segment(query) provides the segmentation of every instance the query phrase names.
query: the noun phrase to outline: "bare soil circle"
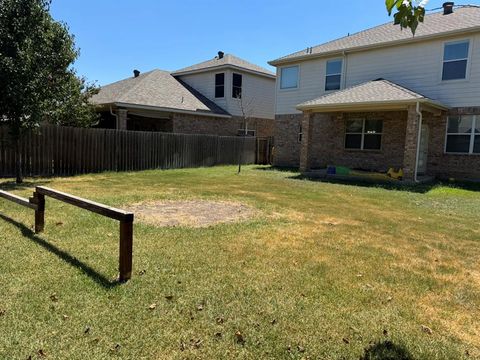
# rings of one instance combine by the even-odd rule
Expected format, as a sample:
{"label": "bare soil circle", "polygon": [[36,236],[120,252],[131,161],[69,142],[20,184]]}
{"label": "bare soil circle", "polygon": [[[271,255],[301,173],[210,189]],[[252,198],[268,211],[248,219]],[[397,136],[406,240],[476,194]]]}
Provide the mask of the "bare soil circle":
{"label": "bare soil circle", "polygon": [[222,201],[198,200],[166,200],[162,201],[148,202],[134,204],[128,207],[128,210],[134,212],[136,220],[146,224],[162,227],[175,227],[180,226],[185,227],[202,228],[224,223],[232,223],[244,221],[251,218],[256,214],[254,209],[242,203]]}

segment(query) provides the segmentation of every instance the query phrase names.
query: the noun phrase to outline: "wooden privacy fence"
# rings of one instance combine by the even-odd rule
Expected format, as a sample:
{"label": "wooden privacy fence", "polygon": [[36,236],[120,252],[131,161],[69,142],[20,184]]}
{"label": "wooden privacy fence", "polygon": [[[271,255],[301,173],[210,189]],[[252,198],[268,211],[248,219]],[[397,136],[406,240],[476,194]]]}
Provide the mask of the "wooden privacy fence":
{"label": "wooden privacy fence", "polygon": [[[111,171],[134,171],[150,169],[168,169],[238,164],[240,157],[245,165],[255,163],[256,153],[256,138],[227,137],[210,135],[197,135],[150,132],[122,131],[116,130],[64,127],[47,125],[40,128],[38,132],[28,134],[22,142],[22,173],[27,176],[59,176]],[[15,153],[6,128],[0,126],[0,177],[15,176]]]}

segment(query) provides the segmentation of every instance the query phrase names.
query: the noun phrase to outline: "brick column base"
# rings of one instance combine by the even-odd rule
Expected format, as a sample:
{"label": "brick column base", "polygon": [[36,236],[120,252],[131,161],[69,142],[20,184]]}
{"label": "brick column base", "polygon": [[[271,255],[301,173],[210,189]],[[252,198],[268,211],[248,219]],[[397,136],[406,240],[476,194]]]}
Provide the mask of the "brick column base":
{"label": "brick column base", "polygon": [[116,126],[117,130],[127,130],[127,117],[128,111],[125,109],[117,109],[117,122]]}
{"label": "brick column base", "polygon": [[313,115],[311,113],[305,112],[303,116],[302,123],[302,139],[300,155],[300,172],[306,172],[310,170],[311,164],[311,146],[313,127],[313,118],[312,120]]}
{"label": "brick column base", "polygon": [[419,125],[420,120],[416,110],[416,106],[413,105],[408,107],[408,112],[406,133],[404,155],[403,167],[404,173],[404,180],[410,181],[414,181],[415,177],[415,169],[417,161],[417,155],[418,137],[420,129]]}

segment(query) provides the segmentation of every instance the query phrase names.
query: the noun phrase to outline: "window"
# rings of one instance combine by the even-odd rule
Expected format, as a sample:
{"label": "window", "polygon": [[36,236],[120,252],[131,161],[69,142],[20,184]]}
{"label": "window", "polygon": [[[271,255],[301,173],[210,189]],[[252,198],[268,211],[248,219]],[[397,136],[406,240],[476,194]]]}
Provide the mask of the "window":
{"label": "window", "polygon": [[243,129],[239,129],[237,135],[238,136],[255,137],[256,133],[256,131],[255,130]]}
{"label": "window", "polygon": [[352,119],[347,121],[346,124],[345,149],[372,150],[380,150],[381,148],[383,125],[383,120]]}
{"label": "window", "polygon": [[480,154],[480,116],[467,115],[469,116],[453,116],[448,118],[446,142],[446,153]]}
{"label": "window", "polygon": [[326,68],[326,72],[325,91],[338,90],[341,88],[341,81],[343,61],[341,60],[333,60],[327,61]]}
{"label": "window", "polygon": [[224,96],[225,75],[224,73],[220,73],[215,75],[215,98],[223,98]]}
{"label": "window", "polygon": [[442,80],[449,80],[464,79],[466,78],[468,61],[469,47],[469,41],[462,41],[464,42],[447,43],[444,48],[443,67]]}
{"label": "window", "polygon": [[298,138],[298,142],[301,143],[303,138],[303,134],[302,125],[300,125],[299,129]]}
{"label": "window", "polygon": [[241,98],[242,94],[242,75],[240,74],[233,73],[232,82],[232,97],[235,98]]}
{"label": "window", "polygon": [[281,69],[281,73],[280,88],[283,89],[293,89],[298,87],[298,74],[299,70],[298,66],[293,66],[291,67],[286,67]]}

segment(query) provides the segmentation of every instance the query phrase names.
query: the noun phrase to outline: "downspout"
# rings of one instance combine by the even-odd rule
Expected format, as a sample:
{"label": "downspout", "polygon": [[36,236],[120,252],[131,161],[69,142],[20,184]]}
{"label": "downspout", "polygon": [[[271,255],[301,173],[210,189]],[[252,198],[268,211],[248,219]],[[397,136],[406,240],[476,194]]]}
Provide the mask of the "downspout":
{"label": "downspout", "polygon": [[422,129],[423,115],[421,111],[420,110],[420,102],[416,102],[416,113],[418,116],[419,121],[418,128],[417,144],[416,153],[415,165],[414,176],[414,182],[418,182],[418,177],[417,179],[418,171],[418,164],[420,153],[421,135]]}
{"label": "downspout", "polygon": [[115,117],[115,128],[118,129],[118,118],[117,114],[113,112],[112,106],[110,104],[110,114]]}

